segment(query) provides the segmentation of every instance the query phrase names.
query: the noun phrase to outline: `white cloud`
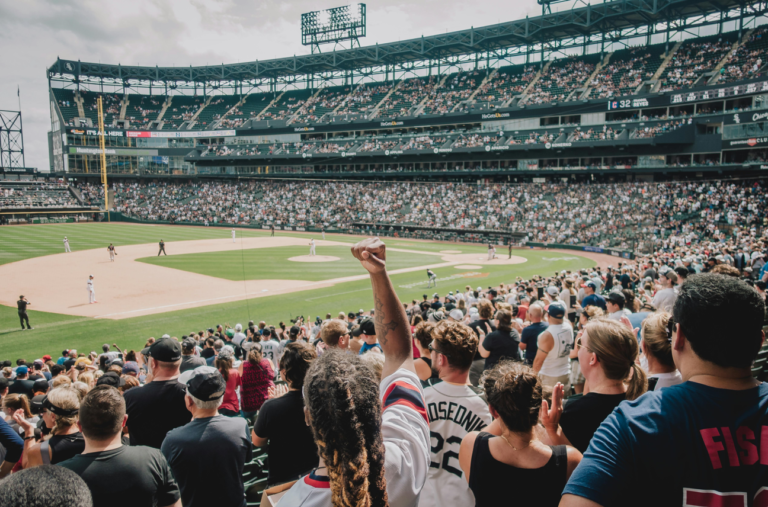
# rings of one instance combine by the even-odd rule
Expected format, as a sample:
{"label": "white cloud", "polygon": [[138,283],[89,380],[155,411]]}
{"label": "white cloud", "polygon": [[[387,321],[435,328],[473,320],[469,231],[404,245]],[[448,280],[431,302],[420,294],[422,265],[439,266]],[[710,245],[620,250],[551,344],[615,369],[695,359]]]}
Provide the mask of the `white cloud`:
{"label": "white cloud", "polygon": [[[16,86],[20,85],[24,126],[24,136],[27,166],[45,169],[49,167],[47,137],[50,126],[46,69],[58,58],[127,65],[166,66],[213,65],[270,59],[310,53],[310,48],[300,44],[300,13],[347,4],[345,0],[262,1],[228,0],[86,0],[77,2],[57,0],[0,0],[0,46],[5,48],[0,54],[3,78],[0,82],[0,109],[17,109]],[[540,14],[540,9],[535,0],[469,2],[452,0],[381,0],[367,2],[368,36],[361,41],[365,45],[389,42],[482,26]]]}

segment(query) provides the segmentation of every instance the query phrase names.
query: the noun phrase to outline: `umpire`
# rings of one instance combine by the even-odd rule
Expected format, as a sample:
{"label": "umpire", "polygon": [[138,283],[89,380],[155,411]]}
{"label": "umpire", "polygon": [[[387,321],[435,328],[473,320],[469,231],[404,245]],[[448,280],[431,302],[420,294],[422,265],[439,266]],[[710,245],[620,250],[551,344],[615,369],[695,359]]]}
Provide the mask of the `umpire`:
{"label": "umpire", "polygon": [[167,255],[167,254],[165,251],[165,245],[162,239],[161,239],[159,243],[159,250],[158,255],[159,257],[161,253]]}
{"label": "umpire", "polygon": [[21,325],[21,329],[23,330],[25,329],[24,324],[26,322],[27,329],[33,329],[30,325],[29,319],[26,310],[27,306],[32,304],[21,294],[17,303],[18,313]]}

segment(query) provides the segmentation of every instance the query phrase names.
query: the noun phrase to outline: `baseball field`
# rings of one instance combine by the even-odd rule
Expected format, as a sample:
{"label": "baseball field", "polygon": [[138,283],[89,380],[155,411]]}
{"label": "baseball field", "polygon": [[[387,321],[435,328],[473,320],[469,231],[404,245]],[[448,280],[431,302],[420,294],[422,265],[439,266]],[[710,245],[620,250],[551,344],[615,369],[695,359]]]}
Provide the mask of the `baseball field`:
{"label": "baseball field", "polygon": [[[83,351],[98,350],[103,343],[116,343],[124,350],[141,348],[149,337],[165,334],[179,336],[220,324],[246,324],[250,319],[275,325],[303,315],[306,319],[373,308],[367,272],[352,257],[348,249],[361,237],[327,234],[324,241],[318,233],[277,232],[273,238],[268,231],[238,228],[233,242],[230,228],[148,225],[117,223],[14,226],[0,229],[0,360],[23,358],[30,360],[48,353],[56,358],[65,347]],[[516,249],[509,258],[506,247],[498,247],[498,258],[489,262],[486,246],[386,238],[388,269],[401,301],[408,302],[436,292],[441,296],[469,285],[486,287],[525,278],[610,263],[610,259],[601,255],[537,249]],[[33,329],[21,331],[16,306],[17,297],[23,294],[31,302],[28,312]],[[89,305],[86,281],[92,274],[97,303]],[[437,288],[427,288],[427,267],[437,274]],[[315,239],[317,256],[309,256],[309,239]],[[112,263],[106,247],[112,242],[117,253]],[[164,240],[167,255],[158,256],[158,241]],[[63,238],[67,236],[72,253],[64,253]]]}

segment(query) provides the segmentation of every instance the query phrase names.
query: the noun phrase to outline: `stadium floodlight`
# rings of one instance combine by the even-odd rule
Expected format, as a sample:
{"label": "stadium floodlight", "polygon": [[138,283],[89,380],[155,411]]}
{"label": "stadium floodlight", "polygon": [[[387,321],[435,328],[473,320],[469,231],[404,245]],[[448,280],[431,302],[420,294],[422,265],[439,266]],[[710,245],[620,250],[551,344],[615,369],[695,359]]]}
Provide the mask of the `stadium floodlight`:
{"label": "stadium floodlight", "polygon": [[319,44],[332,43],[339,43],[350,40],[350,47],[360,47],[359,38],[366,36],[366,4],[360,3],[353,3],[349,5],[324,10],[305,13],[301,15],[302,44],[312,46],[312,52],[320,51]]}

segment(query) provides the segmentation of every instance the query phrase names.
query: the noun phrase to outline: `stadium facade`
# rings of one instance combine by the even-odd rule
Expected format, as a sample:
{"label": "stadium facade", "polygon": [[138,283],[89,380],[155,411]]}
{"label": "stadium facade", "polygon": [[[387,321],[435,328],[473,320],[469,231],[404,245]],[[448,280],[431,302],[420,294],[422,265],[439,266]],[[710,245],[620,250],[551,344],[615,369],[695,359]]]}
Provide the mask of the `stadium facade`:
{"label": "stadium facade", "polygon": [[50,169],[55,175],[87,180],[100,178],[100,152],[96,101],[100,95],[104,101],[107,172],[114,178],[296,178],[497,181],[544,181],[548,178],[599,179],[636,179],[758,177],[768,166],[768,33],[765,26],[768,2],[661,0],[628,0],[603,3],[486,27],[399,42],[251,63],[198,67],[130,67],[58,59],[48,70],[51,118]]}

